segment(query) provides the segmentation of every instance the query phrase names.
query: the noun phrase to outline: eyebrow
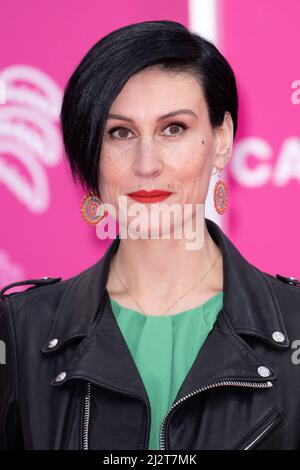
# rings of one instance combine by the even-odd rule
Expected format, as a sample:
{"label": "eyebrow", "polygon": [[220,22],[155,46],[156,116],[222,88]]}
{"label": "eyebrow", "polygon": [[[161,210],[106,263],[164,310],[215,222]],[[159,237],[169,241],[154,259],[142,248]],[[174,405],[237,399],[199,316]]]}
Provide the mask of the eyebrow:
{"label": "eyebrow", "polygon": [[[197,118],[199,117],[191,110],[189,109],[178,109],[180,110],[176,110],[163,115],[158,118],[158,121],[160,121],[166,118],[167,118],[180,114],[187,114]],[[124,116],[117,114],[109,114],[108,117],[108,119],[115,119],[124,120],[132,123],[135,121],[134,120],[126,116]]]}

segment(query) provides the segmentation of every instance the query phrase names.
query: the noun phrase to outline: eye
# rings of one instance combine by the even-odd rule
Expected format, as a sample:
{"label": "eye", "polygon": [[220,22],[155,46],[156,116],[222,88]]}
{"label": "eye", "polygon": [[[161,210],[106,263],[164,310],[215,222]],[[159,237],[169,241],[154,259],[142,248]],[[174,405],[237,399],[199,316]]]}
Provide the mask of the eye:
{"label": "eye", "polygon": [[[186,124],[180,121],[172,121],[166,128],[166,129],[168,128],[175,129],[180,127],[184,130],[185,130],[189,127]],[[173,137],[177,137],[175,136],[180,135],[184,132],[182,132],[180,134],[172,132],[167,136]]]}
{"label": "eye", "polygon": [[[124,133],[126,138],[127,131],[128,132],[130,132],[128,128],[120,126],[117,126],[108,131],[108,134],[114,139],[126,140],[128,139],[124,138]],[[119,133],[119,137],[117,137],[113,135],[115,132],[120,132],[118,131],[122,131],[120,135]]]}
{"label": "eye", "polygon": [[[118,126],[109,130],[108,133],[111,137],[111,138],[121,140],[129,140],[125,137],[131,132],[128,128],[122,126]],[[165,129],[169,128],[174,129],[181,127],[185,131],[188,127],[186,124],[180,121],[173,121],[169,123],[169,124]],[[179,133],[175,132],[171,132],[171,134],[168,134],[168,137],[175,137],[182,134],[183,132]],[[118,133],[116,132],[120,132],[119,136],[115,136],[114,133]]]}

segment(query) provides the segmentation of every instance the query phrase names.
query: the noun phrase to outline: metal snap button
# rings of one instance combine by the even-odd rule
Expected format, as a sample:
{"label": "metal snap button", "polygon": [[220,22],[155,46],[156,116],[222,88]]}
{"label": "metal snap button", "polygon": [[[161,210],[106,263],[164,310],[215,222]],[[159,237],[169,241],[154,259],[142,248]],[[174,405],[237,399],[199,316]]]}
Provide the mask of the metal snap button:
{"label": "metal snap button", "polygon": [[50,349],[55,347],[57,344],[59,340],[56,338],[54,338],[50,340],[48,344],[48,348],[50,348]]}
{"label": "metal snap button", "polygon": [[58,374],[55,379],[55,382],[60,382],[64,380],[66,376],[66,372],[62,372]]}
{"label": "metal snap button", "polygon": [[264,366],[259,366],[257,370],[260,376],[264,377],[268,377],[271,373],[269,369],[268,368]]}
{"label": "metal snap button", "polygon": [[272,337],[274,341],[279,342],[279,343],[284,342],[285,338],[285,336],[282,332],[278,331],[274,331],[276,332],[273,332]]}

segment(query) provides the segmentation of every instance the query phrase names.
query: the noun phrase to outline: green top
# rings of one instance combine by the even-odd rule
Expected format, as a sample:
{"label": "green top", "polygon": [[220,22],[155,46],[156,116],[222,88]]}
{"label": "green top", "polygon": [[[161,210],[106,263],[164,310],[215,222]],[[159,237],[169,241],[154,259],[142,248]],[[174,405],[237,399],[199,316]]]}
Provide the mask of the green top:
{"label": "green top", "polygon": [[223,308],[223,291],[221,291],[196,308],[191,309],[172,315],[157,316],[153,315],[145,315],[137,311],[121,306],[117,301],[110,297],[113,312],[123,336],[128,346],[147,391],[151,407],[151,424],[149,446],[149,450],[159,449],[159,443],[160,425],[167,412],[174,402],[178,392],[208,334],[211,330],[217,318],[217,314]]}

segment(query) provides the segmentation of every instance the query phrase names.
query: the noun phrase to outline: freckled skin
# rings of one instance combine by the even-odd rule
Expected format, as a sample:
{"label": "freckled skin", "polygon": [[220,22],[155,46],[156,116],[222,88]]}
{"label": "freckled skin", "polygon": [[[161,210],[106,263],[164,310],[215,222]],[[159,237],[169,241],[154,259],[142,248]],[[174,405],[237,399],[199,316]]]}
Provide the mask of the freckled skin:
{"label": "freckled skin", "polygon": [[[230,125],[231,118],[228,112],[225,130],[221,134],[212,128],[209,121],[208,109],[199,82],[191,74],[160,71],[153,66],[136,74],[129,79],[111,106],[110,113],[127,116],[134,120],[134,123],[118,119],[108,119],[104,131],[100,162],[100,176],[99,185],[102,202],[115,204],[118,216],[118,196],[142,189],[160,189],[169,190],[175,193],[168,199],[168,203],[193,204],[205,202],[213,166],[223,167],[224,152],[231,146]],[[186,114],[179,114],[159,122],[158,117],[169,112],[182,108],[192,110],[197,117]],[[108,133],[109,129],[120,126],[125,129],[114,131],[114,139]],[[183,129],[180,125],[169,125],[173,120],[186,124],[187,129]],[[128,206],[135,202],[128,197]]]}

